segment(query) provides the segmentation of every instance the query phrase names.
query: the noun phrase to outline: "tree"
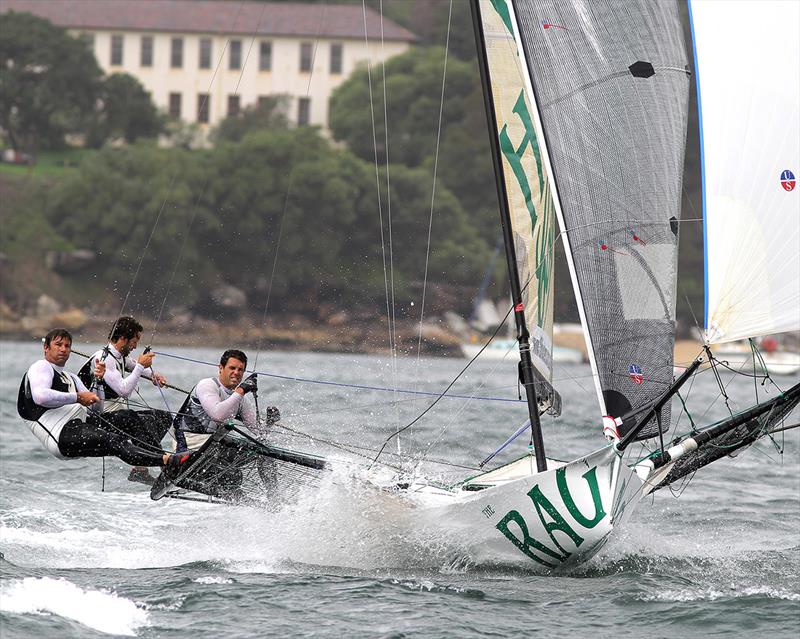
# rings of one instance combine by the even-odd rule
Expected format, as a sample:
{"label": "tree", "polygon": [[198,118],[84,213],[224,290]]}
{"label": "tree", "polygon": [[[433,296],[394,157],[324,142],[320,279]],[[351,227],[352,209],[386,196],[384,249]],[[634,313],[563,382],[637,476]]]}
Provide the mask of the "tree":
{"label": "tree", "polygon": [[[386,163],[386,128],[384,124],[384,112],[387,116],[389,137],[389,161],[412,167],[420,166],[425,159],[435,153],[439,123],[442,80],[445,56],[442,48],[416,48],[385,62],[385,92],[388,103],[384,106],[384,92],[383,67],[379,64],[371,69],[372,89],[371,101],[367,69],[362,69],[352,74],[331,96],[330,126],[335,138],[346,143],[355,154],[370,162],[374,162],[373,113],[375,122],[375,140],[378,148],[377,159],[380,164]],[[451,57],[447,62],[446,89],[442,115],[442,130],[460,123],[464,116],[464,98],[474,91],[478,78],[471,65]]]}
{"label": "tree", "polygon": [[87,142],[88,146],[98,147],[110,139],[122,139],[131,144],[140,138],[155,138],[164,130],[164,123],[151,99],[150,95],[136,78],[126,73],[115,73],[105,79],[102,85],[96,118],[90,127]]}
{"label": "tree", "polygon": [[0,15],[0,64],[4,72],[0,75],[0,124],[16,149],[27,151],[33,158],[40,148],[56,148],[63,145],[65,134],[82,132],[93,116],[96,101],[99,96],[101,71],[92,53],[84,41],[69,36],[66,31],[53,25],[48,21],[26,13],[9,12]]}
{"label": "tree", "polygon": [[212,132],[210,136],[211,141],[215,143],[221,141],[238,142],[249,132],[260,129],[283,129],[288,128],[288,122],[287,113],[289,97],[284,95],[270,95],[259,99],[258,103],[245,108],[239,115],[226,117]]}

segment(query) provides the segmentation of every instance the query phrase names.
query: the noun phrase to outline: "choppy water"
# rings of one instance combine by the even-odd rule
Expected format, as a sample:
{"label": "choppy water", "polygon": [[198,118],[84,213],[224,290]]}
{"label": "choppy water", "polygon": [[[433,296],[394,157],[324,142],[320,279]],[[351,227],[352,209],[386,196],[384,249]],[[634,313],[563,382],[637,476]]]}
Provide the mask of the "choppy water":
{"label": "choppy water", "polygon": [[[16,418],[13,403],[21,374],[40,353],[40,345],[4,343],[0,345],[0,552],[0,634],[4,637],[82,637],[132,635],[144,637],[295,636],[334,637],[421,637],[526,636],[540,634],[630,637],[799,636],[800,615],[800,432],[788,432],[782,458],[771,443],[762,443],[736,458],[722,460],[696,476],[678,499],[666,490],[640,505],[626,531],[580,571],[568,576],[536,576],[524,556],[517,565],[500,565],[463,554],[444,523],[413,532],[396,524],[378,495],[331,488],[281,513],[172,501],[151,502],[145,488],[125,482],[126,469],[116,460],[106,460],[105,492],[101,492],[101,460],[57,461],[45,452]],[[431,399],[386,403],[406,396],[261,378],[261,402],[279,405],[288,426],[317,436],[374,447],[392,430],[409,422]],[[524,420],[525,408],[513,403],[444,399],[402,439],[403,452],[417,452],[436,440],[430,456],[470,464],[484,457]],[[257,367],[276,374],[440,391],[465,363],[444,359],[402,360],[394,367],[382,357],[280,353],[260,356]],[[567,458],[602,444],[587,366],[568,366],[555,372],[565,405],[564,416],[544,423],[549,456]],[[511,398],[516,396],[513,364],[476,364],[453,391]],[[703,424],[726,414],[711,376],[701,374],[692,390],[698,418],[711,405]],[[187,388],[214,369],[161,356],[155,362],[171,382]],[[198,359],[212,361],[219,353],[200,349],[164,349]],[[752,398],[752,383],[733,382],[730,394]],[[454,478],[467,471],[433,465],[427,469]],[[162,406],[159,396],[147,387],[143,397],[155,407]],[[313,450],[320,442],[301,438],[290,443]],[[513,446],[506,459],[524,453],[524,441]],[[167,399],[175,409],[183,397],[172,391]],[[83,360],[73,355],[72,370]]]}

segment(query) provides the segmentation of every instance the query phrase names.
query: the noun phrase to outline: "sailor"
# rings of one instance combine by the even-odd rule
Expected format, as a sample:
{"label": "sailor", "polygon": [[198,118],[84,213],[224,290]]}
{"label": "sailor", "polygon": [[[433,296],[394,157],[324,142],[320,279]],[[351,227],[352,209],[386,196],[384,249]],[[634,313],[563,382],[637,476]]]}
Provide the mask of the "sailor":
{"label": "sailor", "polygon": [[[247,357],[241,350],[230,349],[225,351],[220,359],[218,376],[206,378],[198,382],[177,414],[174,422],[178,451],[198,449],[220,425],[231,419],[239,420],[252,431],[257,432],[259,428],[255,396],[257,389],[257,377],[255,372],[242,381],[247,364]],[[277,409],[273,409],[274,422],[278,420]]]}
{"label": "sailor", "polygon": [[[101,426],[112,431],[127,435],[135,442],[152,449],[160,449],[162,440],[171,424],[172,416],[167,412],[160,410],[149,410],[136,411],[130,410],[129,399],[137,389],[140,378],[145,378],[160,386],[166,382],[165,378],[151,370],[154,353],[145,351],[135,362],[129,355],[137,348],[143,329],[142,325],[134,317],[122,316],[114,322],[109,333],[109,342],[106,347],[95,352],[84,365],[78,374],[85,386],[92,388],[95,383],[103,393],[102,409],[89,416],[98,420]],[[131,468],[128,480],[151,485],[154,481],[144,466]],[[102,380],[95,382],[93,371],[99,362],[106,363],[106,371]]]}
{"label": "sailor", "polygon": [[[27,421],[33,433],[50,453],[60,459],[82,457],[115,456],[127,463],[136,466],[152,466],[165,467],[172,471],[178,471],[192,463],[192,456],[187,454],[167,455],[160,449],[148,449],[134,443],[128,436],[107,430],[96,424],[86,422],[86,407],[92,406],[101,401],[97,394],[89,390],[76,375],[64,371],[64,367],[71,353],[72,337],[66,329],[53,329],[44,337],[44,358],[31,365],[21,382],[18,398],[18,414]],[[102,364],[95,371],[98,376],[103,376],[105,372]]]}

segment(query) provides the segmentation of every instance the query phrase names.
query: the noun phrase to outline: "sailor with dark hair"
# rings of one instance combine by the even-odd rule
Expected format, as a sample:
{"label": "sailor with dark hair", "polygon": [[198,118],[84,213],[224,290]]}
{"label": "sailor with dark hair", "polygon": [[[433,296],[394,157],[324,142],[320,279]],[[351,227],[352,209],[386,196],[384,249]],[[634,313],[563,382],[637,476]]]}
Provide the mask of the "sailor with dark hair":
{"label": "sailor with dark hair", "polygon": [[[59,458],[115,456],[131,465],[166,467],[172,471],[177,471],[192,463],[191,455],[172,455],[164,454],[162,449],[150,450],[135,444],[129,437],[86,422],[86,407],[94,405],[101,401],[97,394],[88,390],[84,384],[76,375],[63,371],[71,353],[72,337],[66,329],[53,329],[44,338],[44,358],[31,365],[21,382],[17,403],[19,415],[27,421],[33,433],[50,453]],[[95,372],[99,377],[104,375],[104,367],[100,364]]]}
{"label": "sailor with dark hair", "polygon": [[[162,440],[171,424],[172,416],[167,412],[160,410],[149,410],[136,411],[130,410],[129,399],[136,390],[141,377],[151,380],[154,384],[163,385],[166,381],[164,377],[153,372],[151,367],[155,353],[147,351],[134,360],[130,355],[137,347],[143,331],[142,325],[131,316],[121,316],[114,322],[109,333],[107,346],[94,353],[77,374],[88,388],[95,382],[94,370],[99,361],[106,364],[105,376],[98,383],[102,386],[103,396],[102,408],[94,416],[104,428],[130,436],[134,442],[142,443],[153,449],[160,449]],[[131,469],[128,479],[152,485],[153,479],[145,468],[141,466]]]}
{"label": "sailor with dark hair", "polygon": [[239,420],[252,430],[258,429],[258,419],[256,405],[253,393],[257,392],[257,375],[253,373],[242,381],[247,364],[247,357],[241,350],[229,349],[224,352],[220,359],[218,376],[206,378],[198,382],[177,414],[174,423],[178,451],[199,448],[220,425],[231,419]]}

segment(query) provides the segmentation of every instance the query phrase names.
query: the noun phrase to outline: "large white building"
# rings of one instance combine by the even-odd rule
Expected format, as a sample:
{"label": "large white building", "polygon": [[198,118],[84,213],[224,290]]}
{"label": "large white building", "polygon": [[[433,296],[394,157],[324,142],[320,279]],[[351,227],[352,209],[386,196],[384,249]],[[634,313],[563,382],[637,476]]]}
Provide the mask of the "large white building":
{"label": "large white building", "polygon": [[359,64],[375,64],[407,50],[414,38],[413,34],[369,8],[364,16],[361,5],[314,4],[215,0],[0,0],[0,11],[30,12],[87,39],[104,73],[126,72],[137,78],[150,93],[155,104],[172,117],[208,127],[267,96],[279,94],[289,96],[289,119],[300,125],[312,124],[327,128],[330,95]]}

